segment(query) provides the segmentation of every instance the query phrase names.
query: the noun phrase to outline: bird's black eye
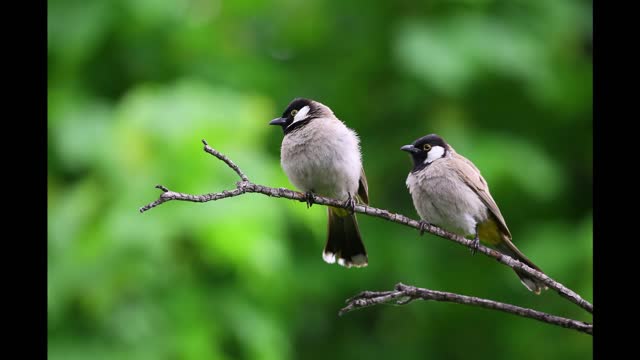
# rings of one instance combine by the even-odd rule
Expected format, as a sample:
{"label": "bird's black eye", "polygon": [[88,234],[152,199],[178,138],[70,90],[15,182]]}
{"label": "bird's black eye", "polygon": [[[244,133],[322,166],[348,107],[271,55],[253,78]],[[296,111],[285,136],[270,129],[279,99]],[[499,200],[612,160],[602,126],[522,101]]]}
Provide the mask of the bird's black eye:
{"label": "bird's black eye", "polygon": [[423,150],[428,152],[429,150],[430,152],[431,146],[430,144],[429,144],[424,144],[423,146]]}
{"label": "bird's black eye", "polygon": [[299,111],[295,109],[293,110],[292,110],[290,114],[291,114],[292,117],[295,117],[298,112]]}

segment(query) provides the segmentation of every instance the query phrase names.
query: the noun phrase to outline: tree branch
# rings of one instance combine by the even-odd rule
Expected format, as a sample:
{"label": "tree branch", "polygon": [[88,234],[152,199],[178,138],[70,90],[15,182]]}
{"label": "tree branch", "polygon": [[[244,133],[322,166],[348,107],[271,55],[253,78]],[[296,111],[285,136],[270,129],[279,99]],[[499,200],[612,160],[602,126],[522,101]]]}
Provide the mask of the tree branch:
{"label": "tree branch", "polygon": [[227,164],[230,168],[236,172],[241,179],[241,180],[245,182],[249,182],[249,180],[236,164],[234,163],[224,155],[209,146],[205,139],[202,139],[202,143],[204,144],[204,150],[208,153],[216,157]]}
{"label": "tree branch", "polygon": [[[307,201],[306,195],[302,193],[283,188],[273,188],[252,183],[239,167],[224,155],[211,148],[203,139],[204,151],[221,160],[237,173],[242,181],[236,182],[236,189],[201,195],[196,195],[174,192],[161,185],[157,185],[163,192],[157,200],[142,207],[138,210],[142,213],[163,203],[173,200],[197,202],[208,202],[242,195],[246,193],[257,193],[272,197],[284,198],[303,202]],[[576,304],[590,313],[593,313],[593,305],[568,288],[544,274],[504,254],[480,244],[477,251],[495,259],[501,263],[511,268],[520,270],[545,283],[549,288],[554,290],[561,296]],[[421,223],[403,215],[361,204],[356,204],[354,211],[358,213],[381,218],[386,220],[421,230]],[[428,225],[422,228],[427,232],[470,248],[474,247],[472,241],[456,234],[451,233],[432,225]],[[314,195],[314,203],[322,205],[340,208],[347,208],[348,204],[338,200]],[[366,292],[362,294],[379,294],[373,298],[388,299],[370,303],[379,303],[407,295],[399,295],[395,292],[375,293]],[[421,290],[419,298],[424,294],[448,294],[425,289],[411,288]],[[451,294],[467,299],[495,303],[489,300],[467,297],[461,295]],[[504,304],[515,308],[542,314],[548,317],[552,315],[537,312],[533,310],[516,307],[512,305]],[[490,305],[483,305],[473,304],[489,308],[495,308]],[[453,301],[448,299],[439,301]],[[359,297],[356,301],[363,301]],[[512,313],[525,316],[517,312]]]}
{"label": "tree branch", "polygon": [[395,286],[395,290],[378,292],[365,291],[347,300],[347,305],[339,311],[339,315],[341,316],[351,311],[366,307],[393,302],[395,305],[404,305],[414,300],[430,300],[470,305],[504,312],[575,330],[593,335],[593,325],[585,322],[561,317],[530,309],[486,299],[447,292],[438,291],[410,286],[400,283]]}

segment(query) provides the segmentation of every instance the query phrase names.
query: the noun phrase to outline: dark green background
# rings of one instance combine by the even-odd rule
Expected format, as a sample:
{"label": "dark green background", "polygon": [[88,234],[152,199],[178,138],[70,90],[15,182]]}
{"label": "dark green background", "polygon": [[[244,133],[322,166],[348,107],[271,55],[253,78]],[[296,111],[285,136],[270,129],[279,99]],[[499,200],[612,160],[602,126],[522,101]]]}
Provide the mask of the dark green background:
{"label": "dark green background", "polygon": [[591,2],[563,0],[457,1],[48,0],[48,342],[50,359],[508,359],[584,359],[592,356],[592,336],[498,312],[452,304],[416,302],[402,307],[384,305],[336,317],[346,298],[362,290],[389,290],[397,282],[494,299],[591,322],[586,312],[550,291],[536,297],[525,289],[510,269],[451,242],[376,218],[358,216],[370,263],[366,269],[347,269],[321,261],[327,223],[325,208],[253,194],[206,204],[172,202],[140,215],[137,208],[159,197],[158,182],[174,190],[198,194],[233,188],[237,176],[223,164],[202,151],[201,138],[236,161],[254,182],[275,187],[292,187],[278,164],[282,130],[267,125],[296,96],[310,97],[326,104],[360,136],[372,205],[417,218],[405,185],[411,159],[398,148],[427,133],[439,133],[481,169],[513,235],[515,244],[548,274],[592,301],[592,111]]}

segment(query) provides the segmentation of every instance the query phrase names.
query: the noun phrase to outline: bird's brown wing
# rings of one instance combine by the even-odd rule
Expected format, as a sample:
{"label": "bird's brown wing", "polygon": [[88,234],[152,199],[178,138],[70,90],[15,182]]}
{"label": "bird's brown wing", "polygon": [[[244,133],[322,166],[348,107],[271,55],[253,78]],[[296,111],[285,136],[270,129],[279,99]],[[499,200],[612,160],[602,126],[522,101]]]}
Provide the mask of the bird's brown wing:
{"label": "bird's brown wing", "polygon": [[368,185],[365,173],[363,167],[361,167],[361,172],[359,181],[358,196],[363,203],[368,205],[369,203],[368,189]]}
{"label": "bird's brown wing", "polygon": [[[455,162],[452,167],[466,184],[477,193],[492,215],[498,227],[502,233],[498,242],[494,244],[499,250],[516,259],[541,272],[543,271],[538,267],[521,252],[511,241],[512,237],[507,227],[504,219],[490,193],[487,183],[473,163],[464,157],[454,152],[452,159]],[[538,279],[532,277],[526,273],[515,270],[516,273],[525,287],[536,294],[540,294],[542,290],[548,289],[546,285]]]}
{"label": "bird's brown wing", "polygon": [[453,152],[451,160],[455,163],[452,167],[460,177],[471,189],[475,191],[495,218],[500,229],[511,239],[511,234],[499,209],[489,191],[488,185],[477,168],[472,162],[461,155]]}

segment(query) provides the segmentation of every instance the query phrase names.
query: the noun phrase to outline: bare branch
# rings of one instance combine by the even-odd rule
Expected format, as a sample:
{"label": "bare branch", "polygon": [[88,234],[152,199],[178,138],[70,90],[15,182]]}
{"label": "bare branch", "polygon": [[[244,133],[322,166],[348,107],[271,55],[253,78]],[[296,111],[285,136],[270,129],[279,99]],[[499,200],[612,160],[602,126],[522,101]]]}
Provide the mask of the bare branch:
{"label": "bare branch", "polygon": [[398,283],[393,291],[385,291],[379,292],[365,291],[347,300],[347,305],[339,311],[339,315],[341,316],[351,311],[366,307],[388,303],[392,303],[396,305],[404,305],[414,300],[430,300],[470,305],[504,312],[571,329],[593,335],[593,325],[589,323],[557,316],[535,310],[486,299],[447,292],[438,291],[410,286]]}
{"label": "bare branch", "polygon": [[202,139],[202,143],[204,144],[204,150],[208,153],[214,156],[224,162],[232,169],[238,174],[242,181],[249,182],[249,180],[236,164],[224,155],[209,146],[205,139]]}
{"label": "bare branch", "polygon": [[[285,198],[302,202],[306,202],[306,196],[302,193],[283,188],[273,188],[252,183],[232,161],[222,154],[210,147],[205,140],[201,140],[205,145],[204,150],[224,162],[239,175],[242,181],[236,183],[236,189],[201,195],[194,195],[174,192],[161,185],[155,186],[163,191],[159,199],[140,208],[141,213],[166,202],[173,200],[197,202],[208,202],[241,195],[247,193],[257,193],[272,197]],[[593,305],[568,288],[544,274],[504,254],[480,244],[476,250],[492,258],[511,268],[520,270],[543,282],[550,288],[554,290],[560,295],[581,307],[590,313],[593,313]],[[361,204],[356,204],[354,211],[358,213],[381,218],[386,220],[428,232],[470,248],[473,248],[473,241],[431,225],[422,227],[420,222],[399,214]],[[339,208],[347,208],[349,205],[342,201],[325,197],[314,195],[314,203]],[[378,293],[371,293],[384,299],[395,299],[396,292],[389,292],[382,295]],[[406,301],[410,301],[414,298],[409,297]],[[491,306],[479,305],[486,307]]]}
{"label": "bare branch", "polygon": [[155,187],[164,190],[159,199],[151,203],[140,208],[139,211],[142,213],[148,210],[168,201],[174,200],[196,202],[204,202],[213,201],[236,196],[241,195],[245,192],[239,188],[232,190],[227,190],[217,193],[212,193],[201,195],[194,195],[174,192],[161,185]]}

